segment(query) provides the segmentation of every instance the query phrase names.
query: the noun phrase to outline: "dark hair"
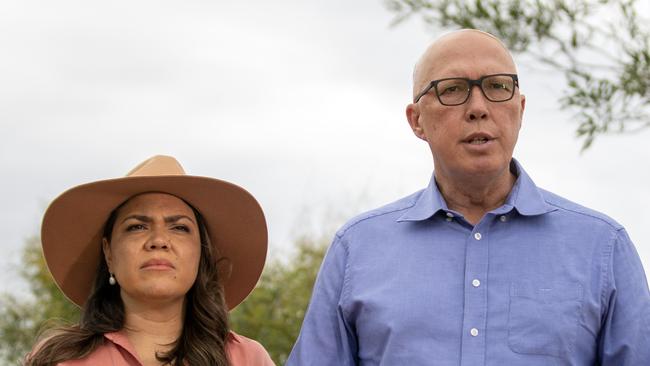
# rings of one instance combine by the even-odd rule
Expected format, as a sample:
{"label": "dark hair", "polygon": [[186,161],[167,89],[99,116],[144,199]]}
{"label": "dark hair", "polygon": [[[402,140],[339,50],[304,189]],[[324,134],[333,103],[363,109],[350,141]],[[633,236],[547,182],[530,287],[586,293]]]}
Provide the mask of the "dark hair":
{"label": "dark hair", "polygon": [[[185,202],[194,212],[200,233],[201,253],[196,281],[186,295],[184,323],[181,333],[170,351],[155,356],[159,361],[173,366],[188,365],[210,365],[229,366],[225,348],[229,331],[228,314],[222,287],[219,281],[219,273],[216,259],[217,253],[214,253],[203,217],[193,206]],[[109,275],[108,268],[103,255],[100,255],[100,261],[92,292],[82,310],[81,320],[77,325],[50,330],[42,335],[45,339],[26,360],[25,366],[53,366],[64,361],[85,358],[104,342],[104,333],[119,331],[124,327],[125,312],[118,285],[111,286],[108,282]],[[112,230],[119,210],[128,200],[112,211],[104,227],[104,236],[110,243]]]}

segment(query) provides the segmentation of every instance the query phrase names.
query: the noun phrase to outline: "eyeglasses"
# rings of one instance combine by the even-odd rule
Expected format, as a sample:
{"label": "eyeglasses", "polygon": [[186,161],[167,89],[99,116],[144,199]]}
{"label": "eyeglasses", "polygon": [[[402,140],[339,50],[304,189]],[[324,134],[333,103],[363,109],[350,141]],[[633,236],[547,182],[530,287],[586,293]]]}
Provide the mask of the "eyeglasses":
{"label": "eyeglasses", "polygon": [[434,87],[436,95],[441,104],[447,106],[455,106],[463,104],[468,100],[471,94],[472,86],[477,85],[486,99],[492,102],[504,102],[510,100],[514,95],[515,87],[518,87],[518,78],[516,74],[494,74],[482,76],[480,79],[458,78],[448,78],[431,81],[414,99],[415,104]]}

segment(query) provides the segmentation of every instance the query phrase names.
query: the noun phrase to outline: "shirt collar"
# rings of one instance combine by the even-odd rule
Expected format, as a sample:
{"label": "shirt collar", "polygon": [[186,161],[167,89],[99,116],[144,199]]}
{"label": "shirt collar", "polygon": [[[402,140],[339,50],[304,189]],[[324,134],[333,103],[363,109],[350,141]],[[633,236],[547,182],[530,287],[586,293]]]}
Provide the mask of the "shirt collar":
{"label": "shirt collar", "polygon": [[[511,162],[511,169],[514,169],[517,179],[503,206],[492,211],[493,213],[502,214],[511,211],[514,207],[521,215],[528,216],[540,215],[556,210],[553,206],[548,205],[544,199],[540,190],[524,170],[518,161],[513,158]],[[447,205],[435,182],[435,172],[432,176],[428,186],[419,196],[414,205],[410,208],[397,220],[398,222],[409,221],[420,221],[428,219],[434,215],[439,211],[449,212]]]}
{"label": "shirt collar", "polygon": [[[122,331],[116,331],[118,332],[105,333],[104,337],[108,339],[115,344],[123,348],[135,356],[136,354],[126,334]],[[228,341],[233,341],[241,344],[241,339],[239,335],[232,331],[229,331],[227,338]]]}
{"label": "shirt collar", "polygon": [[237,343],[241,343],[241,336],[232,331],[229,331],[229,333],[227,337],[228,339],[228,341],[233,341]]}
{"label": "shirt collar", "polygon": [[138,362],[139,360],[137,353],[130,342],[124,330],[119,330],[119,331],[107,333],[104,334],[104,337],[109,340],[116,345],[122,348],[134,357]]}
{"label": "shirt collar", "polygon": [[421,192],[414,205],[410,208],[397,220],[398,222],[407,221],[420,221],[428,219],[441,210],[448,211],[448,208],[439,190],[435,181],[435,173],[431,178],[428,187]]}
{"label": "shirt collar", "polygon": [[511,164],[515,170],[518,177],[516,182],[505,203],[504,206],[514,207],[520,215],[529,216],[541,215],[558,209],[548,204],[544,198],[541,191],[536,185],[517,160],[513,158]]}

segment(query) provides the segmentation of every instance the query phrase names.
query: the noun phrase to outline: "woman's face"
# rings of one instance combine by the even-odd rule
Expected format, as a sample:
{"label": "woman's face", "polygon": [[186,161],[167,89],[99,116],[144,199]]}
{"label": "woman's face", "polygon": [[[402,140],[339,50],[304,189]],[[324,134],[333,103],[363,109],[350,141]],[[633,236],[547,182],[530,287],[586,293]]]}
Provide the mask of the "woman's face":
{"label": "woman's face", "polygon": [[126,304],[135,303],[149,303],[182,300],[195,281],[197,275],[201,251],[199,228],[193,211],[184,201],[174,196],[162,193],[146,193],[132,197],[118,210],[112,230],[111,241],[103,240],[103,250],[109,269],[120,286],[122,299]]}

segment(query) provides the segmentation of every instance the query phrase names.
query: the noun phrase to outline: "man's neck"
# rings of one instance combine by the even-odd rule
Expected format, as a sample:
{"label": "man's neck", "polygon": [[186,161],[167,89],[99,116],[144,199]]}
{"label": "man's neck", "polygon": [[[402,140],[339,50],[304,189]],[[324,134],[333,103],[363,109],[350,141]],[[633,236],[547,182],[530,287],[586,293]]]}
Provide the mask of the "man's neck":
{"label": "man's neck", "polygon": [[503,205],[513,187],[516,180],[516,176],[507,169],[504,173],[497,177],[465,177],[452,179],[442,174],[436,176],[436,181],[438,188],[445,200],[449,209],[463,214],[465,220],[475,226],[486,213]]}

